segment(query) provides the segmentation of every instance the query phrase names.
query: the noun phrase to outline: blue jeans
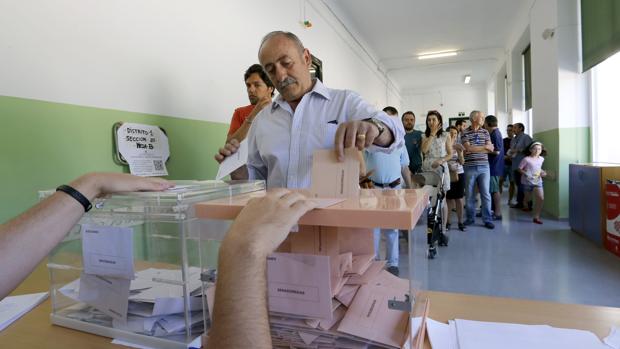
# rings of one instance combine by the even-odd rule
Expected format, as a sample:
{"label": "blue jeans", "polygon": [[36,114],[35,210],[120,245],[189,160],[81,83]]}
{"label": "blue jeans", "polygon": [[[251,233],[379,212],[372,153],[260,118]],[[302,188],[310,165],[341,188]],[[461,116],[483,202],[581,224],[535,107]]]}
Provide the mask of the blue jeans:
{"label": "blue jeans", "polygon": [[381,237],[381,233],[384,233],[386,237],[386,241],[387,253],[386,257],[387,261],[387,267],[392,266],[399,267],[399,231],[396,229],[384,229],[374,228],[374,241],[375,255],[377,260],[379,260],[380,253],[379,252],[379,245]]}
{"label": "blue jeans", "polygon": [[[386,252],[387,265],[388,267],[392,266],[399,267],[399,231],[396,229],[386,229],[374,228],[374,243],[375,257],[378,261],[380,258],[379,248],[381,236],[382,232],[386,237],[386,244],[387,254]],[[402,184],[398,184],[394,189],[402,189]],[[385,188],[382,190],[391,190],[391,188]]]}
{"label": "blue jeans", "polygon": [[477,183],[482,204],[482,218],[484,223],[492,223],[491,208],[491,198],[489,190],[490,182],[490,170],[488,165],[480,165],[476,166],[464,166],[465,178],[466,198],[467,202],[466,217],[467,221],[473,221],[476,207],[476,197],[474,188]]}

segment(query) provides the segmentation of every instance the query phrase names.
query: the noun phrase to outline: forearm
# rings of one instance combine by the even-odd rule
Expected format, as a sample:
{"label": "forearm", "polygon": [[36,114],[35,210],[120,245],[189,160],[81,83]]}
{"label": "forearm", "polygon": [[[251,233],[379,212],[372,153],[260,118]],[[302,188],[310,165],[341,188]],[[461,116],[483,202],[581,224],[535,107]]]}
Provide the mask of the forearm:
{"label": "forearm", "polygon": [[[84,213],[84,207],[70,196],[62,192],[56,192],[21,215],[0,226],[0,273],[2,281],[0,285],[0,299],[4,298],[26,278],[34,269],[65,236]],[[98,193],[95,178],[85,176],[71,183],[72,187],[79,191],[91,201]]]}
{"label": "forearm", "polygon": [[485,146],[471,146],[471,145],[466,147],[467,152],[472,153],[489,153],[488,149],[485,148]]}
{"label": "forearm", "polygon": [[384,124],[385,128],[383,133],[382,133],[374,140],[373,144],[380,147],[388,147],[393,143],[394,139],[394,136],[391,129]]}
{"label": "forearm", "polygon": [[409,166],[402,166],[401,170],[401,174],[405,183],[406,187],[410,189],[412,188],[411,172],[410,171],[408,167]]}
{"label": "forearm", "polygon": [[235,139],[240,142],[244,140],[246,137],[251,125],[251,122],[244,121],[246,122],[243,122],[240,128],[232,134],[227,136],[227,142],[231,140],[231,139]]}
{"label": "forearm", "polygon": [[266,255],[252,252],[246,248],[240,248],[229,249],[225,240],[220,250],[218,277],[214,304],[213,325],[209,333],[208,348],[272,348],[268,319],[266,273]]}

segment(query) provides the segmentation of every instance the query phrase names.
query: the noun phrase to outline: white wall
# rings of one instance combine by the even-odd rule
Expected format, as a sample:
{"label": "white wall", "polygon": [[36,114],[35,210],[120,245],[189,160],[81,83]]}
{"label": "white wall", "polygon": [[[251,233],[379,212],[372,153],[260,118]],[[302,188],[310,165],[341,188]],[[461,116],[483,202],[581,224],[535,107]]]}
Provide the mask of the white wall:
{"label": "white wall", "polygon": [[401,113],[407,110],[412,110],[416,115],[416,128],[423,131],[426,114],[429,110],[438,110],[442,115],[444,119],[444,123],[447,128],[448,118],[458,117],[459,112],[464,112],[467,117],[472,110],[480,110],[487,114],[487,93],[486,86],[482,85],[474,85],[470,86],[447,86],[431,90],[413,91],[407,93],[403,93],[403,108]]}
{"label": "white wall", "polygon": [[558,24],[557,19],[557,11],[558,5],[557,0],[548,0],[546,1],[537,1],[534,5],[531,15],[530,29],[532,72],[532,94],[533,116],[533,126],[534,132],[540,132],[548,130],[559,128],[558,115],[558,50],[556,37],[545,39],[541,35],[547,28],[556,28]]}
{"label": "white wall", "polygon": [[257,49],[262,36],[272,30],[295,31],[310,50],[324,62],[324,82],[328,87],[353,89],[379,108],[389,103],[399,107],[401,103],[397,88],[386,90],[385,77],[380,74],[373,62],[352,39],[331,13],[319,2],[307,2],[306,17],[315,25],[310,30],[301,27],[300,2],[283,0],[247,1],[235,0],[223,1],[105,0],[59,0],[51,2],[28,0],[16,1],[0,0],[0,95],[12,96],[131,111],[142,112],[213,121],[228,122],[234,108],[248,103],[243,78],[244,69],[257,61]]}

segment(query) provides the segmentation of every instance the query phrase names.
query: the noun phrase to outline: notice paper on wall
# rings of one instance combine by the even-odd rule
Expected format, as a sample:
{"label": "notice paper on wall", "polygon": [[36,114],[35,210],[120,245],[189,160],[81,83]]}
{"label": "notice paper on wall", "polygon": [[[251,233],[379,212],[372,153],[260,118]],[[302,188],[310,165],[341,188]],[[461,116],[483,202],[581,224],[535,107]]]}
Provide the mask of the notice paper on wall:
{"label": "notice paper on wall", "polygon": [[124,123],[117,129],[117,149],[129,165],[131,174],[139,176],[165,176],[168,174],[165,164],[170,154],[167,134],[166,135],[159,126],[130,123]]}
{"label": "notice paper on wall", "polygon": [[84,272],[88,274],[92,274],[129,279],[134,279],[133,248],[133,228],[121,227],[90,225],[83,224],[81,228]]}

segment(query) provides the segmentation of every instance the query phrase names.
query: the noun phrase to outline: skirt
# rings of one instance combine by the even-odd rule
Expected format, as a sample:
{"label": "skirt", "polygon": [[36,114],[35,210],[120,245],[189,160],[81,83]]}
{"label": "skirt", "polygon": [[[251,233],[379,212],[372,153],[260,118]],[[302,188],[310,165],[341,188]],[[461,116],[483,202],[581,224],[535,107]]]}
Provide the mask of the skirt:
{"label": "skirt", "polygon": [[465,178],[464,173],[460,173],[459,175],[458,173],[458,181],[452,182],[450,184],[450,190],[447,192],[446,197],[448,200],[453,199],[460,199],[464,197],[464,186]]}

